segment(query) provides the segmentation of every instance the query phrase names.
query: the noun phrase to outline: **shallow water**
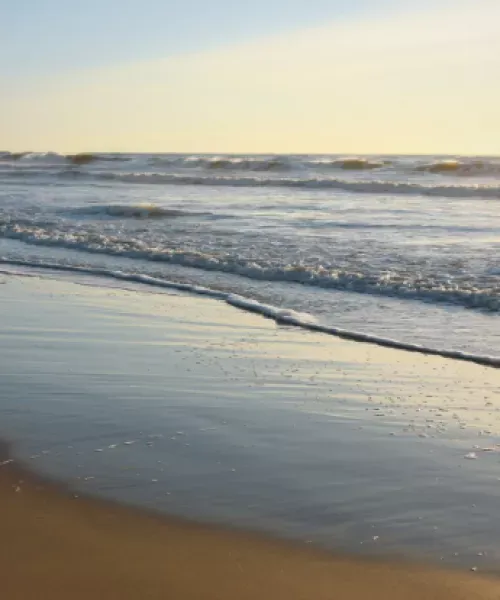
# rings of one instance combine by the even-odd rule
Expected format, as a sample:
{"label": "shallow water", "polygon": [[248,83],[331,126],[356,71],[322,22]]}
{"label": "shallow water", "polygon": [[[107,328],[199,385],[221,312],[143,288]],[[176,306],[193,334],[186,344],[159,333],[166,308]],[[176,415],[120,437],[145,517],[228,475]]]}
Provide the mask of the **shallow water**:
{"label": "shallow water", "polygon": [[[40,471],[66,479],[79,489],[165,512],[261,530],[348,551],[415,557],[470,568],[495,569],[500,553],[499,493],[500,379],[496,369],[358,344],[286,327],[213,301],[159,290],[154,294],[130,283],[131,290],[79,286],[57,281],[5,277],[1,290],[0,373],[1,381],[0,432],[16,442],[16,453]],[[100,281],[88,277],[81,282],[99,286]]]}
{"label": "shallow water", "polygon": [[321,324],[432,348],[500,357],[500,265],[497,258],[500,247],[500,158],[457,157],[414,157],[114,155],[3,154],[0,158],[0,256],[6,264],[15,260],[36,265],[96,268],[112,276],[116,271],[194,285],[238,295],[272,306],[309,314]]}

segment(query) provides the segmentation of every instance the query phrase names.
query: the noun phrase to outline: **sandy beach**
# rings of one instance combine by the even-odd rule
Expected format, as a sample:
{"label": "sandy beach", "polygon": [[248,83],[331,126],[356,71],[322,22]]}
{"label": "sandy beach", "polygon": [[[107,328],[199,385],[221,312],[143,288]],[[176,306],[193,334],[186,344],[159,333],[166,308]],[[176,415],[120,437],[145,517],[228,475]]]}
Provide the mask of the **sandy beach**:
{"label": "sandy beach", "polygon": [[0,600],[500,600],[500,83],[491,74],[500,71],[500,0],[414,1],[339,0],[170,2],[166,0],[74,2],[3,2],[0,19],[0,392]]}
{"label": "sandy beach", "polygon": [[278,599],[381,598],[498,599],[498,582],[484,578],[401,565],[334,557],[321,552],[236,532],[145,514],[113,504],[79,497],[32,476],[9,463],[0,467],[0,501],[2,542],[0,550],[2,597],[12,600],[51,599],[123,598],[234,599],[251,600],[265,596]]}
{"label": "sandy beach", "polygon": [[[332,591],[344,598],[498,598],[499,584],[481,573],[495,570],[500,551],[497,541],[499,410],[498,404],[499,375],[496,369],[376,347],[289,328],[214,301],[177,293],[152,292],[143,286],[104,287],[98,279],[63,280],[3,274],[1,288],[0,360],[2,392],[0,436],[11,443],[11,459],[0,467],[0,509],[2,517],[2,585],[6,598],[254,598],[266,595],[277,598],[332,598]],[[47,483],[31,472],[60,481],[62,486]],[[439,566],[405,566],[408,560]],[[441,570],[442,565],[457,567],[451,571]]]}

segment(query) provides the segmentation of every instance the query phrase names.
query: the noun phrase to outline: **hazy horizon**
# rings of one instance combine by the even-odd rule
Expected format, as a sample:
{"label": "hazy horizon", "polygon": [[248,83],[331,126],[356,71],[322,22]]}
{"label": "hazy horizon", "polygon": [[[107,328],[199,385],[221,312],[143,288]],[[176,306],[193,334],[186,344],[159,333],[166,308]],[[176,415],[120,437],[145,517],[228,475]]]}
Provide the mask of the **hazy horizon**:
{"label": "hazy horizon", "polygon": [[169,150],[163,151],[125,151],[86,149],[77,151],[72,151],[47,149],[33,150],[35,149],[13,150],[6,148],[1,148],[0,153],[5,152],[14,155],[45,154],[57,154],[62,156],[99,155],[162,155],[209,156],[213,157],[220,156],[236,157],[241,156],[253,157],[282,156],[298,157],[303,156],[329,156],[342,158],[387,157],[403,157],[428,158],[437,157],[454,159],[457,158],[500,158],[500,154],[486,154],[478,153],[474,154],[454,153],[449,152],[443,153],[378,153],[344,152],[339,151],[331,152],[245,152],[205,151],[191,152],[187,151],[179,152]]}

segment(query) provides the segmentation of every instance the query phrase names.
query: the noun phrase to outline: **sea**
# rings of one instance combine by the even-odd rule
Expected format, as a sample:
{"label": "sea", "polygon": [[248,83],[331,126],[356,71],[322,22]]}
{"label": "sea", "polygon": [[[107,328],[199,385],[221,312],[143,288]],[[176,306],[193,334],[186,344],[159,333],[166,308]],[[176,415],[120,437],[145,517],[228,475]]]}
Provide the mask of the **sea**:
{"label": "sea", "polygon": [[215,298],[290,325],[393,346],[463,358],[496,366],[500,365],[500,157],[406,156],[143,154],[95,153],[65,155],[56,153],[0,152],[0,267],[96,275],[106,280],[139,282],[147,286],[171,287]]}

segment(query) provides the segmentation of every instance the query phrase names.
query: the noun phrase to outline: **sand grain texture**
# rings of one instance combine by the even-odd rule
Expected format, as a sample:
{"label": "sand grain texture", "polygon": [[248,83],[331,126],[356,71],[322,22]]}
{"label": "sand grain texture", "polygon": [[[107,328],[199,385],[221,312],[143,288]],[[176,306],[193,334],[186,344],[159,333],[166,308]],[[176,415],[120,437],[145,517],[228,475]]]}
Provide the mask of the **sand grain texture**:
{"label": "sand grain texture", "polygon": [[266,598],[277,600],[320,600],[365,598],[393,600],[494,599],[500,598],[500,586],[496,580],[484,578],[477,574],[445,572],[425,568],[365,560],[338,558],[311,548],[268,539],[255,535],[151,515],[111,503],[75,496],[70,492],[46,482],[11,463],[0,467],[0,576],[3,600],[76,600],[101,599],[252,600]]}

